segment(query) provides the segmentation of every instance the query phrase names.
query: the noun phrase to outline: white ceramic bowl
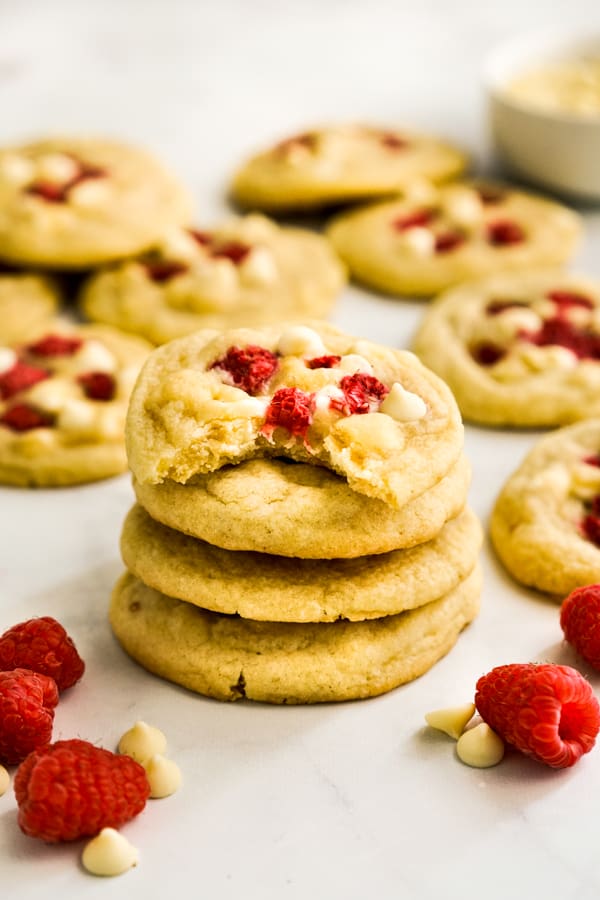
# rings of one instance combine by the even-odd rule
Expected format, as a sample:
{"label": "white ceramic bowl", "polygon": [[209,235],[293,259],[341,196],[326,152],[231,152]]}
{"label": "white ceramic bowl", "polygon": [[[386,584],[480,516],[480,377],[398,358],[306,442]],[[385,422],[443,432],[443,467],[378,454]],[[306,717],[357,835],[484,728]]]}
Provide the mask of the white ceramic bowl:
{"label": "white ceramic bowl", "polygon": [[586,117],[573,113],[544,110],[508,93],[506,85],[523,72],[549,64],[591,55],[600,58],[600,34],[570,34],[564,31],[521,36],[501,46],[490,55],[485,72],[485,78],[492,136],[498,157],[515,174],[534,183],[572,197],[600,201],[600,115]]}

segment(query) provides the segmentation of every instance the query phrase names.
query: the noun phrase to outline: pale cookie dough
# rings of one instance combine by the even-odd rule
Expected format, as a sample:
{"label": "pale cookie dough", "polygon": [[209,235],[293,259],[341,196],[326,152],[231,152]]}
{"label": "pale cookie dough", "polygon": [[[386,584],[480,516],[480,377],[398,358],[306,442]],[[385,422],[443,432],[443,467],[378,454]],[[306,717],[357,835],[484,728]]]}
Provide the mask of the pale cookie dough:
{"label": "pale cookie dough", "polygon": [[600,414],[600,283],[573,276],[544,271],[539,272],[496,276],[457,287],[440,296],[427,312],[415,337],[413,348],[421,360],[445,380],[452,390],[464,417],[469,420],[486,424],[520,426],[556,426]]}
{"label": "pale cookie dough", "polygon": [[326,466],[346,478],[351,488],[399,508],[435,485],[459,458],[463,444],[463,428],[456,403],[446,385],[409,353],[348,336],[325,323],[313,322],[310,328],[286,323],[260,330],[240,329],[220,333],[201,331],[158,348],[150,356],[133,391],[127,420],[127,447],[130,467],[138,482],[156,484],[169,480],[186,484],[192,477],[255,457],[284,457]]}
{"label": "pale cookie dough", "polygon": [[226,551],[156,523],[140,506],[134,506],[125,520],[121,538],[121,553],[126,567],[147,585],[171,596],[217,612],[240,615],[245,618],[278,622],[329,622],[341,618],[353,621],[381,617],[417,607],[436,599],[454,589],[474,569],[481,543],[481,530],[477,517],[468,509],[457,518],[447,523],[434,539],[410,549],[354,559],[322,560],[304,560],[255,553]]}
{"label": "pale cookie dough", "polygon": [[60,293],[57,284],[51,279],[43,275],[6,270],[0,264],[0,343],[5,344],[27,339],[30,334],[42,327],[44,322],[48,321],[57,313],[60,302]]}
{"label": "pale cookie dough", "polygon": [[397,192],[416,179],[443,181],[459,175],[467,164],[463,152],[433,137],[412,132],[355,125],[340,125],[310,131],[289,138],[249,159],[235,175],[232,188],[233,198],[245,207],[265,210],[308,209],[378,197]]}
{"label": "pale cookie dough", "polygon": [[421,675],[452,648],[462,630],[478,613],[481,581],[478,568],[447,596],[412,611],[369,621],[310,624],[258,622],[206,611],[193,605],[173,599],[150,588],[127,572],[118,582],[113,593],[110,614],[112,629],[126,652],[149,671],[199,693],[226,701],[245,698],[272,703],[311,703],[365,698],[379,695]]}
{"label": "pale cookie dough", "polygon": [[520,582],[556,596],[559,602],[577,586],[600,582],[600,419],[590,419],[559,430],[541,439],[506,483],[495,504],[490,525],[491,537],[498,555],[510,573]]}
{"label": "pale cookie dough", "polygon": [[327,315],[345,282],[345,270],[327,239],[306,229],[283,228],[258,214],[232,220],[209,232],[179,228],[169,231],[152,252],[97,273],[84,285],[81,301],[83,311],[88,318],[139,334],[157,345],[202,328],[221,329],[242,326],[255,326],[286,319],[320,318]]}
{"label": "pale cookie dough", "polygon": [[152,246],[167,228],[188,222],[191,212],[191,204],[184,188],[159,162],[143,150],[107,139],[65,137],[39,141],[21,146],[0,149],[0,259],[20,264],[57,268],[87,268],[138,253]]}
{"label": "pale cookie dough", "polygon": [[256,459],[197,478],[185,485],[170,481],[157,485],[133,483],[138,501],[157,521],[225,549],[318,559],[351,558],[414,546],[435,537],[446,521],[457,515],[465,506],[470,477],[470,466],[463,455],[448,474],[429,490],[398,510],[383,502],[351,490],[346,481],[326,468],[276,459]]}
{"label": "pale cookie dough", "polygon": [[24,486],[53,486],[75,484],[102,479],[125,471],[127,467],[124,434],[126,410],[133,383],[151,347],[145,341],[102,326],[78,326],[56,320],[23,343],[0,347],[0,483]]}
{"label": "pale cookie dough", "polygon": [[573,255],[581,230],[580,219],[574,212],[554,202],[512,188],[464,183],[432,189],[430,196],[417,199],[408,194],[402,198],[375,204],[342,214],[331,222],[326,231],[338,252],[357,280],[389,294],[429,296],[466,280],[507,271],[522,271],[537,267],[562,265]]}

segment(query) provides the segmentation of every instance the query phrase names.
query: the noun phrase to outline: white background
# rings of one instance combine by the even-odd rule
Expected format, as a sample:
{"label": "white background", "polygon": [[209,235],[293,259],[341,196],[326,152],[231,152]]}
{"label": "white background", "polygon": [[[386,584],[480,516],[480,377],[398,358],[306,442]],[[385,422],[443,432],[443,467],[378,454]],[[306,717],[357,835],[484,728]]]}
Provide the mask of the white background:
{"label": "white background", "polygon": [[[12,791],[0,799],[0,890],[6,898],[161,898],[180,893],[208,900],[308,898],[424,898],[528,898],[593,900],[599,896],[598,812],[600,793],[600,751],[595,750],[570,771],[555,772],[513,755],[493,770],[468,769],[456,760],[452,741],[423,728],[426,711],[471,699],[477,677],[498,663],[532,660],[577,662],[561,641],[557,606],[516,586],[502,573],[488,546],[484,548],[485,583],[481,616],[462,636],[453,652],[420,680],[373,701],[302,708],[218,704],[153,678],[127,659],[112,638],[105,618],[110,590],[119,572],[118,533],[133,494],[125,476],[100,484],[53,491],[0,490],[0,631],[32,615],[54,614],[74,636],[87,665],[85,679],[62,700],[56,716],[54,738],[81,737],[113,749],[121,733],[140,717],[164,729],[186,784],[173,798],[154,802],[123,831],[140,850],[139,868],[109,882],[86,875],[77,864],[81,845],[50,847],[20,834]],[[480,73],[485,57],[494,44],[520,31],[554,25],[600,31],[598,1],[504,3],[361,0],[223,0],[219,2],[7,0],[0,2],[0,139],[3,143],[48,132],[83,131],[115,135],[144,144],[166,160],[194,190],[201,227],[226,210],[224,190],[233,167],[252,149],[296,129],[337,118],[413,125],[442,133],[469,148],[479,166],[490,167]],[[470,501],[485,523],[500,486],[537,435],[467,428],[467,449],[475,469]],[[422,303],[389,300],[349,287],[333,318],[347,330],[397,346],[407,346],[423,311]],[[600,277],[600,213],[586,211],[586,239],[575,267]],[[583,669],[600,692],[600,676]]]}

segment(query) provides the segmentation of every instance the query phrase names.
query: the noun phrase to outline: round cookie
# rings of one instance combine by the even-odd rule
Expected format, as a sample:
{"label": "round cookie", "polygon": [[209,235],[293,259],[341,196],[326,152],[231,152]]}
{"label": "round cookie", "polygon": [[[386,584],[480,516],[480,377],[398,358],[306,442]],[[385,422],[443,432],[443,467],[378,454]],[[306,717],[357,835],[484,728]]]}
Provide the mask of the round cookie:
{"label": "round cookie", "polygon": [[56,314],[60,301],[58,285],[51,279],[43,275],[5,270],[0,266],[0,342],[5,344],[27,339],[30,334],[38,329]]}
{"label": "round cookie", "polygon": [[327,232],[339,254],[348,266],[352,276],[370,286],[389,294],[428,296],[470,279],[507,271],[522,271],[536,267],[561,265],[572,256],[581,232],[580,219],[574,212],[552,201],[511,188],[464,183],[408,193],[405,197],[372,205],[342,214],[330,223]]}
{"label": "round cookie", "polygon": [[551,433],[540,440],[505,484],[495,504],[490,525],[491,536],[496,552],[509,572],[520,582],[556,596],[559,602],[576,586],[600,582],[600,418],[587,420]]}
{"label": "round cookie", "polygon": [[447,523],[435,538],[414,548],[354,559],[322,560],[302,560],[264,554],[223,550],[156,523],[139,505],[133,507],[125,521],[121,537],[121,551],[124,563],[133,574],[147,585],[168,595],[220,613],[240,615],[244,618],[277,622],[330,622],[340,618],[355,621],[390,615],[421,606],[450,592],[474,569],[481,542],[481,528],[477,518],[468,508],[458,517]]}
{"label": "round cookie", "polygon": [[448,383],[465,418],[483,424],[521,426],[556,426],[600,414],[600,284],[579,277],[549,272],[539,272],[497,276],[457,287],[438,298],[427,312],[416,335],[413,348],[420,358]]}
{"label": "round cookie", "polygon": [[191,204],[184,188],[160,163],[144,151],[118,142],[105,139],[65,137],[37,141],[21,146],[0,149],[0,258],[14,263],[63,269],[92,267],[142,251],[152,246],[168,227],[189,221]]}
{"label": "round cookie", "polygon": [[210,232],[182,228],[172,229],[150,254],[122,262],[117,266],[97,273],[84,285],[81,302],[86,317],[141,335],[157,345],[202,328],[222,329],[241,326],[254,326],[285,319],[326,316],[345,282],[344,268],[326,239],[305,229],[283,228],[258,214],[235,219]]}
{"label": "round cookie", "polygon": [[341,125],[317,129],[294,136],[280,142],[273,147],[250,158],[234,176],[232,191],[234,199],[247,208],[270,210],[303,210],[379,197],[399,191],[416,179],[446,180],[458,176],[466,166],[465,154],[448,144],[430,136],[410,132],[356,125]]}
{"label": "round cookie", "polygon": [[100,326],[75,326],[58,320],[24,344],[0,347],[0,483],[24,486],[48,486],[73,484],[97,480],[120,473],[127,468],[124,435],[125,416],[131,388],[141,366],[151,347],[140,339]]}
{"label": "round cookie", "polygon": [[126,652],[149,671],[201,694],[228,701],[244,697],[262,702],[297,704],[359,699],[379,695],[423,674],[452,648],[463,628],[478,614],[481,580],[478,568],[448,595],[414,610],[369,621],[310,624],[259,622],[207,611],[152,590],[127,572],[114,588],[110,611],[111,628]]}
{"label": "round cookie", "polygon": [[399,508],[434,486],[457,461],[463,446],[463,429],[456,403],[446,385],[409,353],[348,336],[321,322],[309,327],[285,323],[259,330],[239,329],[223,332],[200,331],[156,349],[150,356],[133,391],[127,421],[127,448],[130,467],[138,482],[154,484],[170,480],[186,484],[192,477],[255,457],[285,457],[328,467],[346,478],[351,488]]}
{"label": "round cookie", "polygon": [[458,515],[465,506],[470,477],[470,465],[462,455],[449,473],[434,486],[400,509],[352,490],[344,479],[325,468],[278,459],[255,459],[196,478],[184,485],[169,481],[156,485],[133,482],[137,500],[154,519],[174,529],[226,549],[314,559],[352,558],[415,546],[435,537],[446,521]]}

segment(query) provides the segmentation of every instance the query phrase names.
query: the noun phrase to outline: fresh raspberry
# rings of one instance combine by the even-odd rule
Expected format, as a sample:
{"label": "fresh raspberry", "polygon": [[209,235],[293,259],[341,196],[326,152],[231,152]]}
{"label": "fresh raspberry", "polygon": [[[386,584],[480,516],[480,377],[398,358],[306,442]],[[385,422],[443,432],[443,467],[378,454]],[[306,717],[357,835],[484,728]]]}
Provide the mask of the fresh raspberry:
{"label": "fresh raspberry", "polygon": [[434,248],[436,253],[439,254],[450,252],[456,249],[464,243],[466,239],[465,235],[461,232],[457,231],[447,231],[435,236],[435,243]]}
{"label": "fresh raspberry", "polygon": [[90,372],[82,374],[77,377],[77,381],[82,387],[86,395],[89,399],[108,402],[114,398],[116,390],[116,383],[113,376],[104,372]]}
{"label": "fresh raspberry", "polygon": [[261,430],[262,435],[270,437],[275,428],[280,427],[285,429],[293,435],[305,435],[311,423],[314,409],[314,396],[294,387],[286,387],[278,390],[273,396],[266,412],[265,422]]}
{"label": "fresh raspberry", "polygon": [[16,432],[23,432],[43,427],[51,427],[54,423],[54,416],[48,413],[43,412],[35,408],[28,404],[17,404],[6,410],[0,418],[0,424],[5,426]]}
{"label": "fresh raspberry", "polygon": [[488,242],[494,246],[507,246],[523,242],[525,239],[525,233],[522,227],[517,223],[510,220],[499,220],[488,225],[487,230],[487,236]]}
{"label": "fresh raspberry", "polygon": [[332,354],[305,360],[306,366],[311,369],[326,368],[333,368],[338,366],[341,360],[341,356]]}
{"label": "fresh raspberry", "polygon": [[511,300],[499,300],[490,301],[486,306],[485,309],[486,314],[493,316],[500,314],[506,310],[518,308],[528,308],[529,304],[525,301]]}
{"label": "fresh raspberry", "polygon": [[188,266],[182,262],[164,260],[164,261],[157,260],[155,261],[147,261],[143,263],[144,268],[149,278],[156,283],[164,283],[179,275],[186,273],[188,270]]}
{"label": "fresh raspberry", "polygon": [[594,305],[593,301],[584,295],[575,292],[562,290],[551,290],[545,296],[554,302],[558,307],[560,313],[574,307],[589,309],[593,309]]}
{"label": "fresh raspberry", "polygon": [[127,755],[117,755],[83,740],[73,739],[56,742],[31,753],[18,769],[14,779],[14,790],[19,809],[18,824],[25,834],[50,842],[69,841],[99,833],[103,827],[117,828],[141,812],[150,794],[150,788],[144,768]]}
{"label": "fresh raspberry", "polygon": [[69,688],[79,680],[83,674],[85,666],[76,649],[75,645],[61,624],[53,618],[47,616],[27,620],[12,627],[0,637],[0,670],[11,670],[19,667],[53,678],[59,691]]}
{"label": "fresh raspberry", "polygon": [[54,335],[50,334],[36,342],[27,346],[27,351],[32,354],[43,357],[51,357],[72,356],[80,349],[84,342],[82,338],[74,336]]}
{"label": "fresh raspberry", "polygon": [[493,365],[506,355],[506,351],[501,347],[491,342],[482,342],[471,348],[471,355],[476,362],[480,365],[485,366]]}
{"label": "fresh raspberry", "polygon": [[592,584],[576,588],[568,595],[561,605],[560,618],[560,624],[567,642],[571,644],[576,650],[593,668],[600,670],[600,584]]}
{"label": "fresh raspberry", "polygon": [[475,701],[477,709],[483,719],[506,742],[526,755],[555,768],[571,767],[584,754],[591,750],[600,727],[600,707],[588,682],[577,670],[567,666],[551,664],[514,664],[496,667],[477,681]]}
{"label": "fresh raspberry", "polygon": [[52,678],[25,668],[16,668],[10,671],[0,671],[0,762],[6,765],[18,764],[32,751],[48,743],[51,738],[54,716],[54,708],[58,702],[58,690],[56,684]]}
{"label": "fresh raspberry", "polygon": [[539,331],[533,332],[524,332],[519,334],[519,338],[540,346],[561,346],[571,350],[579,359],[600,359],[600,335],[580,328],[561,316],[545,319]]}
{"label": "fresh raspberry", "polygon": [[251,246],[238,241],[230,241],[223,244],[213,246],[211,249],[211,255],[215,258],[226,258],[236,265],[242,264],[252,250]]}
{"label": "fresh raspberry", "polygon": [[254,345],[249,345],[244,348],[233,346],[228,349],[224,356],[213,363],[209,368],[220,370],[227,375],[227,382],[253,396],[258,394],[271,377],[278,367],[278,356],[264,348]]}
{"label": "fresh raspberry", "polygon": [[18,360],[10,369],[0,375],[0,399],[5,400],[43,380],[49,377],[50,373],[43,369]]}
{"label": "fresh raspberry", "polygon": [[355,373],[357,374],[344,376],[338,384],[344,395],[343,399],[331,398],[330,407],[346,415],[363,414],[376,411],[383,400],[390,391],[387,387],[375,377],[364,373]]}
{"label": "fresh raspberry", "polygon": [[403,231],[415,227],[423,227],[431,223],[437,214],[436,210],[429,208],[423,208],[403,215],[397,218],[392,222],[392,226],[399,231]]}

